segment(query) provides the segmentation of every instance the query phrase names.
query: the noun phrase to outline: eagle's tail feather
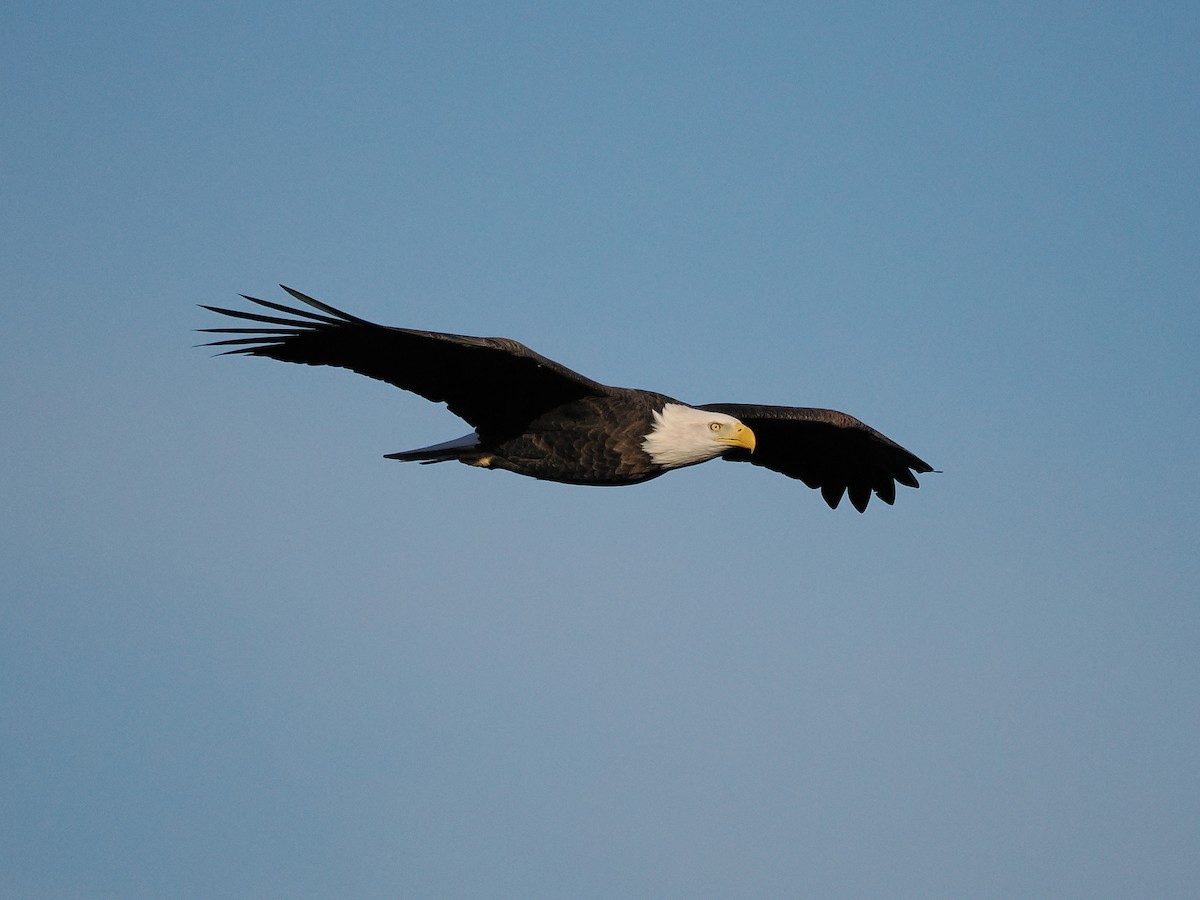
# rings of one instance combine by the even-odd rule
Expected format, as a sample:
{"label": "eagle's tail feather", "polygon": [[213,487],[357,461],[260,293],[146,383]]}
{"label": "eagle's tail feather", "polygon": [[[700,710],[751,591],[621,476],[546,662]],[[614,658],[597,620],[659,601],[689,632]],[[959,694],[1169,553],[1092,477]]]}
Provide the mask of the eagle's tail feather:
{"label": "eagle's tail feather", "polygon": [[479,448],[479,436],[473,432],[462,437],[442,443],[412,450],[387,454],[385,458],[403,461],[417,461],[424,464],[454,460],[459,460],[469,456]]}

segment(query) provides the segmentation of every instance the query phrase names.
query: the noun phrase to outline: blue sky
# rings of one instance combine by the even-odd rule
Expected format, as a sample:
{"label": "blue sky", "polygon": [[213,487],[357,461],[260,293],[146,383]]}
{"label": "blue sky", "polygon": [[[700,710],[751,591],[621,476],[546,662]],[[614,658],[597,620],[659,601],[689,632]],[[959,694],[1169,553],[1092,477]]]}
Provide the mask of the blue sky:
{"label": "blue sky", "polygon": [[[8,4],[0,15],[3,331],[0,599],[0,894],[17,897],[1191,897],[1200,892],[1198,508],[1200,15],[1194,4],[357,4],[213,4],[189,8],[122,3]],[[231,305],[240,291],[279,300],[278,281],[385,324],[514,337],[595,378],[692,400],[830,406],[859,416],[943,470],[887,506],[830,511],[803,485],[752,467],[714,463],[623,490],[571,488],[455,466],[402,466],[381,456],[463,433],[446,410],[349,373],[210,356],[191,329],[216,324],[196,303]]]}

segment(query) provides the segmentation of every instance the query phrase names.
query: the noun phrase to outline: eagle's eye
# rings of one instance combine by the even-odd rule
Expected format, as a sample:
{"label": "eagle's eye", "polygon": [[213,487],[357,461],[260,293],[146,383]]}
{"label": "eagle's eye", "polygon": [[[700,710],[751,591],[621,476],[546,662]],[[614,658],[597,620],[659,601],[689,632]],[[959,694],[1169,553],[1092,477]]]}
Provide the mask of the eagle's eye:
{"label": "eagle's eye", "polygon": [[722,427],[719,422],[711,422],[709,426],[711,431],[715,433],[720,431]]}

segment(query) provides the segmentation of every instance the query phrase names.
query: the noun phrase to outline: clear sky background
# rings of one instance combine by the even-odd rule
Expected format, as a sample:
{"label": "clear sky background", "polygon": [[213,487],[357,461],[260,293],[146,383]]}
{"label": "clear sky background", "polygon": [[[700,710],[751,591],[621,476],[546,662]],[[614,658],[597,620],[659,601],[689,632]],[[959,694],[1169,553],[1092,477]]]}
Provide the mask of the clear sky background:
{"label": "clear sky background", "polygon": [[[2,360],[0,454],[0,896],[27,898],[497,897],[1177,898],[1200,896],[1200,424],[1200,6],[1191,3],[158,4],[7,3],[0,14]],[[239,291],[282,301],[279,281],[381,323],[515,338],[595,378],[690,399],[828,406],[859,416],[943,470],[887,506],[831,511],[805,485],[756,468],[713,462],[632,489],[571,488],[453,465],[416,467],[381,456],[464,433],[445,409],[352,374],[251,359],[213,359],[192,329],[218,324],[195,304],[235,305]]]}

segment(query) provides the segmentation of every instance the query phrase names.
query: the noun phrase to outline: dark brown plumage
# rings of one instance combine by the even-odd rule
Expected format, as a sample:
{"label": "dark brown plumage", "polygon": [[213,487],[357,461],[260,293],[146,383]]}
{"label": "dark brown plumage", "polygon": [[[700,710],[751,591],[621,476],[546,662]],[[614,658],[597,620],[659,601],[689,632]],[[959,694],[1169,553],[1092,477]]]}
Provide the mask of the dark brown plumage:
{"label": "dark brown plumage", "polygon": [[928,464],[855,418],[832,410],[737,404],[687,405],[659,393],[602,385],[509,339],[476,337],[381,326],[353,316],[285,287],[289,294],[318,313],[246,296],[246,300],[289,317],[207,306],[213,312],[256,323],[254,327],[203,328],[205,332],[237,336],[211,342],[209,346],[230,346],[226,353],[253,355],[312,365],[343,367],[445,404],[474,428],[474,433],[456,441],[390,455],[393,459],[427,462],[453,460],[488,468],[498,468],[545,480],[579,484],[622,485],[644,481],[676,468],[719,456],[770,468],[818,489],[831,508],[847,493],[854,508],[864,511],[872,493],[890,505],[895,499],[895,482],[917,488],[915,474],[933,471]]}
{"label": "dark brown plumage", "polygon": [[836,509],[844,493],[848,493],[851,504],[861,512],[865,510],[872,492],[889,505],[895,501],[895,482],[914,488],[920,487],[913,472],[926,473],[934,471],[929,465],[887,437],[848,414],[827,409],[736,404],[705,404],[698,408],[728,413],[748,425],[759,439],[753,455],[740,450],[724,453],[724,459],[750,462],[803,481],[810,488],[819,489],[830,507]]}

